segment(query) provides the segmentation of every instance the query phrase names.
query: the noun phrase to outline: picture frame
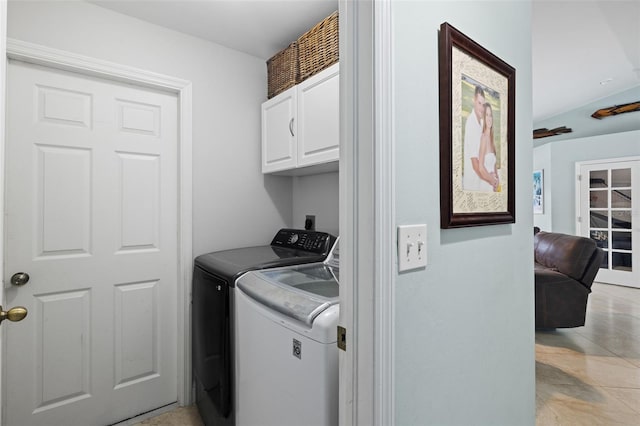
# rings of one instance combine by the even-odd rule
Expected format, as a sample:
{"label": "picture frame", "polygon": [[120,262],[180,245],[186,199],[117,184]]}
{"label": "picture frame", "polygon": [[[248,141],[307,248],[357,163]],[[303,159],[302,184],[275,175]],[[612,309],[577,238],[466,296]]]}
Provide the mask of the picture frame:
{"label": "picture frame", "polygon": [[445,21],[441,26],[439,33],[439,72],[440,182],[441,229],[486,225],[515,223],[515,92],[516,74],[515,69]]}
{"label": "picture frame", "polygon": [[533,173],[533,214],[544,214],[544,170],[535,170]]}

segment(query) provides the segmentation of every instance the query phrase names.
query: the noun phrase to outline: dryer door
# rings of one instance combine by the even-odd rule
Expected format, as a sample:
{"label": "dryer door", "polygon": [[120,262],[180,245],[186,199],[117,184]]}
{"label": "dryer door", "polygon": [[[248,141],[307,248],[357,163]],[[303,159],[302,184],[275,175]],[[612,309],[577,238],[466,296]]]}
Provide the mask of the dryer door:
{"label": "dryer door", "polygon": [[230,342],[229,289],[228,283],[195,266],[193,278],[192,300],[193,360],[194,375],[199,384],[205,391],[222,417],[228,417],[231,411],[231,363]]}

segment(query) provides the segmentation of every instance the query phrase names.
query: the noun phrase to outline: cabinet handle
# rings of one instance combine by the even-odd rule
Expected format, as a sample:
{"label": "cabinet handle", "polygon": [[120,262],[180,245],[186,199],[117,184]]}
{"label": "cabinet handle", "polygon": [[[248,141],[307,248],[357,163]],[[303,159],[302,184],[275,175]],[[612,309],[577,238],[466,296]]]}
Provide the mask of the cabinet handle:
{"label": "cabinet handle", "polygon": [[294,131],[293,133],[293,128],[294,118],[291,118],[290,122],[289,123],[289,128],[291,136],[295,136]]}

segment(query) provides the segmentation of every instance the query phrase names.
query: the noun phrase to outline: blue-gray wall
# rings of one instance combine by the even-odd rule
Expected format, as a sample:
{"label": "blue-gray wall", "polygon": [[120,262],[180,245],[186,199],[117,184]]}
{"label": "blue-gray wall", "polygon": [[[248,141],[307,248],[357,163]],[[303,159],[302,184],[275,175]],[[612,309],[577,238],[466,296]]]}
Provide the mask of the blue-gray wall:
{"label": "blue-gray wall", "polygon": [[[533,222],[544,230],[571,234],[575,234],[576,222],[575,199],[576,184],[575,162],[585,161],[640,156],[640,130],[628,132],[558,141],[534,148],[534,168],[545,168],[545,219],[540,218],[536,214]],[[640,113],[630,113],[629,116]]]}
{"label": "blue-gray wall", "polygon": [[[532,163],[531,54],[531,3],[527,1],[510,2],[496,1],[467,2],[397,1],[392,3],[395,104],[396,170],[396,216],[398,224],[427,223],[428,265],[426,269],[400,274],[397,279],[395,313],[395,389],[396,425],[533,425],[535,421],[535,400],[533,284],[531,182]],[[516,68],[516,224],[440,230],[439,188],[438,29],[446,21]]]}

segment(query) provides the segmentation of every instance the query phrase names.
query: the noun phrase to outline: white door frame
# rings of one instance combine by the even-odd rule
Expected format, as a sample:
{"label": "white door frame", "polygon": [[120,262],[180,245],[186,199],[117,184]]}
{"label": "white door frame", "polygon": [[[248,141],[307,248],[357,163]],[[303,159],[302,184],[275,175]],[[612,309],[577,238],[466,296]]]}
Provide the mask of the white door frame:
{"label": "white door frame", "polygon": [[340,351],[340,425],[362,425],[391,426],[395,425],[394,340],[396,263],[395,206],[395,168],[392,36],[392,0],[360,1],[340,0],[340,49],[341,53],[340,88],[340,195],[341,307],[340,325],[346,328],[346,351]]}
{"label": "white door frame", "polygon": [[[82,74],[159,90],[176,94],[178,98],[178,123],[179,127],[178,142],[178,270],[176,299],[177,307],[177,345],[176,349],[177,363],[178,403],[183,406],[192,402],[190,302],[192,266],[192,83],[188,81],[102,60],[18,40],[7,38],[2,25],[1,43],[6,42],[6,60],[2,61],[2,84],[0,117],[2,124],[0,138],[0,160],[4,160],[5,144],[5,116],[4,112],[5,98],[6,66],[7,60],[11,59]],[[0,196],[4,210],[4,171],[0,178]],[[4,229],[4,213],[0,217],[0,232]],[[6,18],[6,2],[3,2],[5,15],[0,18]]]}
{"label": "white door frame", "polygon": [[[4,210],[5,200],[4,182],[5,148],[5,124],[6,86],[6,70],[7,60],[0,60],[0,205]],[[7,1],[0,1],[0,58],[6,58],[6,39],[7,17]],[[0,281],[2,281],[4,274],[4,214],[0,214],[0,237],[2,240],[0,243]],[[4,350],[2,343],[4,339],[4,335],[0,326],[0,402],[4,402],[2,391],[4,380],[1,373],[2,369],[2,354]],[[4,292],[0,290],[0,305],[4,307]],[[2,404],[0,403],[0,426],[4,414],[2,410]]]}

